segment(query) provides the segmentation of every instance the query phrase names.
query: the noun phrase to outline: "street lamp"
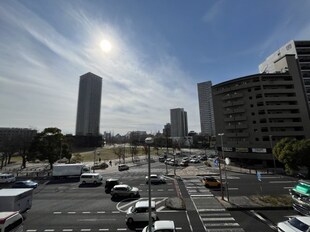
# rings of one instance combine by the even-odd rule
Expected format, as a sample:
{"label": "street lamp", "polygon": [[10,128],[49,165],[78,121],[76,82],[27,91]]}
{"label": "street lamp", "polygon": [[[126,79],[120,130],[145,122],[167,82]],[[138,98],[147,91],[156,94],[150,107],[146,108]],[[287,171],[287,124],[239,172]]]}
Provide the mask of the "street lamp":
{"label": "street lamp", "polygon": [[218,134],[221,138],[221,142],[222,152],[222,159],[224,160],[224,164],[225,180],[225,187],[226,191],[227,201],[229,201],[228,186],[227,178],[227,174],[226,165],[224,152],[223,139],[224,133],[220,133]]}
{"label": "street lamp", "polygon": [[151,177],[150,179],[151,174],[151,170],[150,153],[150,145],[153,144],[154,141],[152,137],[147,137],[145,140],[145,142],[148,146],[148,196],[149,200],[148,211],[148,227],[150,232],[152,225],[152,218],[151,197]]}
{"label": "street lamp", "polygon": [[273,158],[274,168],[274,173],[276,173],[276,165],[275,158],[272,151],[273,149],[272,139],[272,135],[269,135],[270,145],[271,150],[271,154]]}

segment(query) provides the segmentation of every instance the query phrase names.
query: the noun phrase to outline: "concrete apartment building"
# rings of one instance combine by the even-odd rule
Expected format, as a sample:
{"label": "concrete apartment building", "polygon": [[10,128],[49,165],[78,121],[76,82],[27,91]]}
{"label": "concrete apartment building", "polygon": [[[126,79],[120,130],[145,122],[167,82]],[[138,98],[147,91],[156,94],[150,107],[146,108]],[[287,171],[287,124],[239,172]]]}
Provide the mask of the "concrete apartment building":
{"label": "concrete apartment building", "polygon": [[212,89],[212,82],[210,81],[205,81],[207,82],[198,83],[197,86],[198,91],[199,109],[200,117],[201,133],[205,135],[214,136],[216,132],[215,131],[214,110],[213,110]]}
{"label": "concrete apartment building", "polygon": [[244,161],[255,160],[265,163],[269,161],[273,160],[271,149],[277,141],[285,137],[291,137],[299,139],[310,138],[310,124],[307,106],[307,102],[305,97],[303,80],[300,75],[299,63],[293,55],[280,56],[273,64],[276,70],[282,70],[281,72],[256,74],[235,79],[212,86],[213,98],[214,110],[215,124],[217,133],[225,135],[217,136],[217,144],[218,150],[222,150],[221,141],[221,137],[223,140],[223,149],[225,152],[225,156]]}
{"label": "concrete apartment building", "polygon": [[171,137],[175,138],[175,139],[179,138],[183,138],[188,135],[188,131],[187,112],[182,108],[177,108],[173,109],[170,109],[171,130]]}
{"label": "concrete apartment building", "polygon": [[306,98],[307,99],[309,110],[310,108],[310,41],[294,41],[292,40],[279,49],[268,57],[263,63],[259,65],[259,71],[262,73],[272,73],[286,70],[283,70],[275,65],[275,61],[287,54],[293,54],[297,60],[299,69],[300,71]]}
{"label": "concrete apartment building", "polygon": [[88,72],[80,77],[79,87],[78,102],[77,112],[76,129],[76,136],[99,136],[100,120],[101,99],[102,87],[102,78],[92,73]]}

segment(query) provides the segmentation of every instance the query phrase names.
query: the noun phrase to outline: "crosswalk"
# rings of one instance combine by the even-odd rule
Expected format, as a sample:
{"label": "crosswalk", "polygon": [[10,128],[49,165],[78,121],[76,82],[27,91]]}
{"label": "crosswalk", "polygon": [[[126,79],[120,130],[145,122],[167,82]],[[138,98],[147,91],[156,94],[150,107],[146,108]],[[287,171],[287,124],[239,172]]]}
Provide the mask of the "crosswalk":
{"label": "crosswalk", "polygon": [[231,215],[217,200],[214,196],[209,189],[208,189],[202,184],[200,179],[196,176],[189,177],[183,178],[183,182],[195,206],[200,218],[204,225],[206,232],[244,232],[244,231]]}

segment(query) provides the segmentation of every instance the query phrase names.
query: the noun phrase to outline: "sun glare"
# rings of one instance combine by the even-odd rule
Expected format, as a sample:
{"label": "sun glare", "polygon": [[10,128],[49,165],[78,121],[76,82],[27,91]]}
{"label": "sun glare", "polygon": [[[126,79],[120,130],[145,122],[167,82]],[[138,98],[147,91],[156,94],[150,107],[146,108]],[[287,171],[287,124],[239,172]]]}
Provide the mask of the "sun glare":
{"label": "sun glare", "polygon": [[111,43],[107,40],[104,39],[104,41],[103,39],[100,43],[100,47],[102,50],[102,51],[107,53],[111,51],[112,47]]}

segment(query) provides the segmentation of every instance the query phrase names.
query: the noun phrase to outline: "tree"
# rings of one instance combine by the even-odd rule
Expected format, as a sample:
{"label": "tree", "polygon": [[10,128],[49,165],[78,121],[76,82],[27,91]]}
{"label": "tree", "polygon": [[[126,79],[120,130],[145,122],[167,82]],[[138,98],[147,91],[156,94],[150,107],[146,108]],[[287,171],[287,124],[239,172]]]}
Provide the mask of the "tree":
{"label": "tree", "polygon": [[121,161],[121,159],[123,159],[123,163],[125,163],[125,148],[122,146],[115,146],[114,144],[113,149],[113,151],[116,156],[117,156],[119,160],[119,164]]}
{"label": "tree", "polygon": [[301,165],[306,166],[308,170],[308,174],[307,175],[309,178],[310,174],[310,139],[306,139],[308,140],[302,140],[298,141],[297,149],[299,161],[298,164]]}
{"label": "tree", "polygon": [[285,167],[285,172],[288,174],[293,174],[293,171],[299,170],[298,165],[300,158],[298,154],[298,149],[299,141],[295,139],[289,138],[283,138],[274,147],[272,152],[276,159],[283,163]]}
{"label": "tree", "polygon": [[40,161],[47,160],[48,160],[51,169],[53,168],[53,164],[59,159],[62,157],[62,146],[63,134],[62,134],[60,129],[56,128],[45,128],[42,132],[38,133],[31,144],[30,149],[29,159],[39,159]]}

